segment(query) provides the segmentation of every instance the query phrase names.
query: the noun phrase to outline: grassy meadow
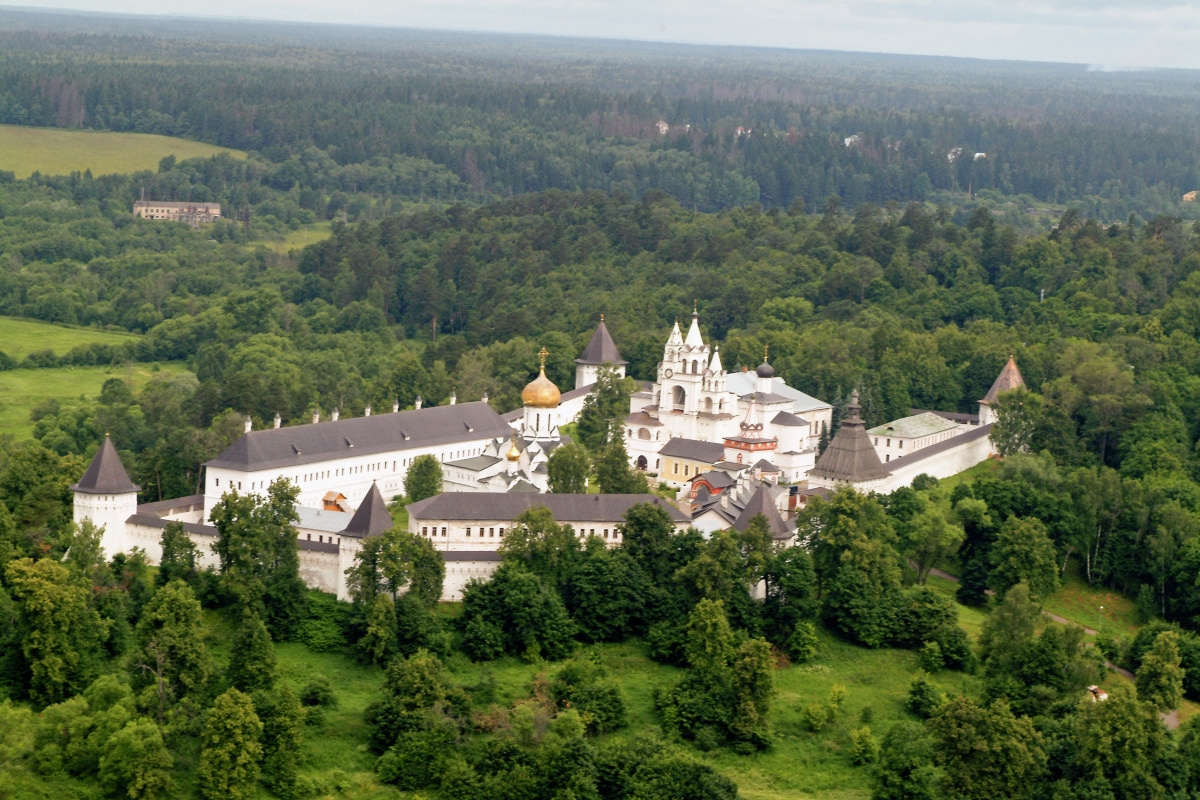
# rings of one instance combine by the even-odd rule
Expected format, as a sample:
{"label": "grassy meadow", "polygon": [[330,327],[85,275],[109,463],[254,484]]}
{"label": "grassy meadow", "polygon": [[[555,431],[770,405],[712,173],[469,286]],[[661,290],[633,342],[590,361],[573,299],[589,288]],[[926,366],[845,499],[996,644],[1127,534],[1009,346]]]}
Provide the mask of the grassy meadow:
{"label": "grassy meadow", "polygon": [[173,155],[180,160],[227,153],[236,158],[246,158],[245,152],[194,141],[158,135],[0,125],[0,170],[11,171],[19,178],[26,178],[36,171],[50,176],[90,170],[95,176],[157,169],[161,158]]}
{"label": "grassy meadow", "polygon": [[52,350],[59,356],[65,355],[76,346],[95,344],[121,344],[136,338],[135,334],[61,325],[20,318],[0,316],[0,351],[19,361],[32,352]]}
{"label": "grassy meadow", "polygon": [[134,392],[138,391],[154,377],[180,374],[187,370],[183,364],[168,363],[163,365],[151,364],[132,364],[119,366],[67,367],[40,369],[22,369],[0,372],[0,434],[7,433],[22,439],[31,435],[34,425],[30,418],[31,411],[39,403],[48,398],[64,399],[98,396],[105,381],[112,377],[120,377],[129,381]]}
{"label": "grassy meadow", "polygon": [[289,232],[284,238],[277,240],[266,240],[259,242],[274,252],[285,255],[294,250],[299,250],[309,245],[317,243],[332,236],[332,223],[328,221],[322,221],[301,227],[299,230]]}

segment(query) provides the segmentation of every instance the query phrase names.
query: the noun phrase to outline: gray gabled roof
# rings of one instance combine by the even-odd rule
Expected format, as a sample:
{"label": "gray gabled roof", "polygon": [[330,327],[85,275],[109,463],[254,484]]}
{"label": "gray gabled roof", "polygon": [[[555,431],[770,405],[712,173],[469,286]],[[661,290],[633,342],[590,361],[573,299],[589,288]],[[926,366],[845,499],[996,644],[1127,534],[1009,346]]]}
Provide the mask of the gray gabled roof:
{"label": "gray gabled roof", "polygon": [[771,419],[771,423],[782,426],[793,427],[809,427],[810,423],[806,420],[790,412],[784,411],[780,411]]}
{"label": "gray gabled roof", "polygon": [[90,494],[123,494],[140,491],[140,487],[132,483],[110,438],[106,436],[99,449],[79,482],[70,486],[72,491]]}
{"label": "gray gabled roof", "polygon": [[629,363],[623,359],[609,333],[602,317],[588,344],[579,358],[575,359],[576,363],[590,365],[602,365],[608,362],[618,367]]}
{"label": "gray gabled roof", "polygon": [[351,519],[342,532],[350,536],[367,537],[380,534],[396,526],[376,483],[372,483],[371,488]]}
{"label": "gray gabled roof", "polygon": [[312,424],[254,431],[245,434],[204,466],[249,471],[296,466],[343,458],[406,450],[465,441],[509,437],[513,430],[486,402],[471,402]]}
{"label": "gray gabled roof", "polygon": [[742,533],[748,528],[752,517],[758,514],[762,514],[766,517],[770,531],[777,539],[791,535],[792,529],[783,519],[771,497],[766,485],[764,484],[758,487],[734,522],[732,526]]}
{"label": "gray gabled roof", "polygon": [[723,443],[716,443],[679,437],[673,437],[659,451],[659,455],[681,458],[712,464],[723,459],[725,449]]}
{"label": "gray gabled roof", "polygon": [[471,471],[479,472],[487,469],[503,459],[487,455],[479,455],[453,461],[446,462],[446,466],[452,466]]}
{"label": "gray gabled roof", "polygon": [[890,474],[880,461],[865,429],[864,421],[859,417],[858,394],[856,390],[852,395],[847,409],[848,415],[809,475],[810,478],[815,477],[841,482],[855,483],[883,478]]}
{"label": "gray gabled roof", "polygon": [[639,503],[651,503],[664,508],[675,523],[687,523],[690,518],[673,505],[655,495],[643,494],[554,494],[467,492],[448,492],[408,505],[409,519],[478,521],[497,520],[514,520],[525,511],[536,506],[546,506],[558,522],[605,522],[621,523],[629,508]]}

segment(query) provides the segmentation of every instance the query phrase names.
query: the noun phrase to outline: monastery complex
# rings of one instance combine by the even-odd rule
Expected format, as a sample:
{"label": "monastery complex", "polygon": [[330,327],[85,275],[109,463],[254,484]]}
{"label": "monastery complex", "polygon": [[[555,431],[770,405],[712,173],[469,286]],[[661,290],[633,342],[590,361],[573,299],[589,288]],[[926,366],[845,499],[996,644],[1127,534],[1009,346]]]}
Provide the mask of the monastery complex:
{"label": "monastery complex", "polygon": [[74,518],[104,527],[102,545],[109,554],[141,548],[155,565],[161,560],[161,531],[170,521],[180,522],[200,549],[205,567],[217,565],[211,546],[219,535],[210,521],[213,508],[228,491],[265,496],[272,482],[285,477],[300,490],[297,505],[301,576],[309,586],[348,599],[345,574],[365,540],[395,526],[385,500],[405,495],[404,477],[415,459],[429,454],[442,464],[444,493],[408,506],[410,531],[431,540],[446,561],[445,600],[459,599],[468,580],[489,577],[500,561],[497,549],[516,518],[531,506],[546,505],[560,524],[571,524],[581,538],[596,536],[610,546],[619,546],[624,512],[637,503],[655,503],[666,509],[678,531],[693,526],[707,533],[732,527],[744,530],[753,516],[763,514],[780,543],[793,539],[795,511],[839,485],[886,494],[910,483],[921,474],[943,479],[977,464],[995,453],[989,435],[995,421],[994,404],[1001,393],[1025,385],[1011,357],[974,415],[913,409],[912,415],[867,430],[854,391],[839,426],[822,453],[819,446],[835,428],[833,406],[786,384],[765,359],[755,370],[725,371],[718,348],[704,342],[695,310],[685,336],[677,323],[667,337],[655,381],[635,390],[622,428],[631,466],[673,490],[674,503],[655,495],[548,495],[548,459],[567,439],[560,430],[576,419],[604,367],[624,377],[626,364],[602,319],[576,364],[575,387],[564,394],[545,374],[545,349],[538,376],[522,391],[522,408],[501,416],[483,399],[426,408],[419,397],[414,408],[348,418],[315,414],[311,424],[253,430],[248,419],[244,435],[206,465],[203,494],[138,505],[138,492],[107,437],[74,490]]}

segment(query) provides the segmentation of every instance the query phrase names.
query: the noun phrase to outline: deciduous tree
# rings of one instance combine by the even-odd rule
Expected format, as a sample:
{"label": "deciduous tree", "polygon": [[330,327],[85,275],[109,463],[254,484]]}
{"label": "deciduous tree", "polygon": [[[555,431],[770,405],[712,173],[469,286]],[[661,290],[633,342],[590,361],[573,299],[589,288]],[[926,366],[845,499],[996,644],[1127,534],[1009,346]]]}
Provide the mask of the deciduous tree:
{"label": "deciduous tree", "polygon": [[197,771],[202,795],[207,800],[240,800],[253,796],[260,770],[263,751],[261,743],[262,725],[250,697],[232,687],[217,698],[208,713],[201,737],[200,759]]}

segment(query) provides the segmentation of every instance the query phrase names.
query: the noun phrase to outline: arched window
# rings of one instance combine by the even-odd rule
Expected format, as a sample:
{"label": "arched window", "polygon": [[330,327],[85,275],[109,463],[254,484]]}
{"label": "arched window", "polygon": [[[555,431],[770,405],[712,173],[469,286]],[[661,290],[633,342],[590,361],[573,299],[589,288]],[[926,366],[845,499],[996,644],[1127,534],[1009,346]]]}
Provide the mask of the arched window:
{"label": "arched window", "polygon": [[686,392],[682,386],[675,386],[673,390],[673,409],[677,411],[683,411],[686,403]]}
{"label": "arched window", "polygon": [[644,455],[638,457],[636,462],[636,466],[638,470],[646,471],[647,467],[647,460]]}
{"label": "arched window", "polygon": [[705,398],[705,411],[709,413],[713,412],[713,402],[711,397],[707,397],[709,398]]}
{"label": "arched window", "polygon": [[642,428],[638,430],[638,438],[644,440],[650,440],[650,433],[647,428]]}
{"label": "arched window", "polygon": [[698,362],[697,360],[692,360],[692,374],[699,374]]}

